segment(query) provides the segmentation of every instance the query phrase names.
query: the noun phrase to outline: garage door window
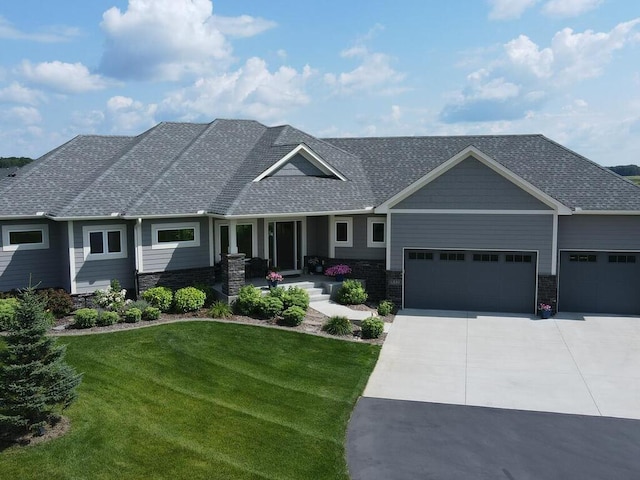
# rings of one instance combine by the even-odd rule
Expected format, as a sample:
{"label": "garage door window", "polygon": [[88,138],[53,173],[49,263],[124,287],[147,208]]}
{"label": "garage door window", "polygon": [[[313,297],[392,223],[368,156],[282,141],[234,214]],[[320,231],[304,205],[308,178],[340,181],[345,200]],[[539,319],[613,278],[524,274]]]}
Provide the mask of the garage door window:
{"label": "garage door window", "polygon": [[597,262],[597,256],[595,255],[577,254],[573,254],[569,256],[569,261],[572,262],[580,262],[593,263]]}
{"label": "garage door window", "polygon": [[530,255],[517,255],[509,254],[505,256],[505,259],[507,263],[531,263],[532,261],[532,256]]}
{"label": "garage door window", "polygon": [[409,252],[408,257],[411,260],[433,260],[433,253],[429,252]]}
{"label": "garage door window", "polygon": [[444,252],[440,254],[440,260],[443,261],[464,261],[465,259],[465,254],[463,253]]}
{"label": "garage door window", "polygon": [[609,263],[636,263],[636,256],[634,255],[609,255]]}
{"label": "garage door window", "polygon": [[498,262],[498,255],[496,254],[474,254],[473,257],[473,261],[476,262]]}

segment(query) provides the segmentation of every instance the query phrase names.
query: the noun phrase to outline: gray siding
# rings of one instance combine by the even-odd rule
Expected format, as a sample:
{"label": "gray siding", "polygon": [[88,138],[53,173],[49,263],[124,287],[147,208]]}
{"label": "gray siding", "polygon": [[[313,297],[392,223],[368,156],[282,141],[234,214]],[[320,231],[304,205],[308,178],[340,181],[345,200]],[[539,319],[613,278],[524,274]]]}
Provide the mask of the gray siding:
{"label": "gray siding", "polygon": [[[21,220],[19,221],[2,221],[1,226],[16,225],[39,225],[44,224],[48,225],[49,237],[49,249],[43,249],[6,251],[0,250],[0,291],[7,291],[18,288],[25,288],[30,284],[39,288],[52,287],[62,287],[66,286],[65,279],[69,277],[62,260],[67,243],[63,242],[61,231],[67,224],[43,220]],[[0,235],[0,244],[2,244],[2,235]]]}
{"label": "gray siding", "polygon": [[440,214],[393,214],[391,218],[392,232],[391,270],[401,270],[403,261],[402,255],[403,247],[409,247],[439,249],[489,249],[538,251],[539,274],[550,274],[551,268],[553,220],[552,215],[524,215],[456,214],[452,215]]}
{"label": "gray siding", "polygon": [[[386,249],[378,247],[372,248],[367,248],[367,221],[368,215],[356,215],[351,217],[353,220],[353,247],[335,247],[335,258],[370,260],[378,260],[386,258]],[[385,219],[387,216],[380,216],[381,219]]]}
{"label": "gray siding", "polygon": [[301,154],[297,154],[287,162],[279,169],[270,176],[326,176],[323,172],[303,156]]}
{"label": "gray siding", "polygon": [[328,218],[327,216],[322,216],[318,217],[307,217],[307,255],[312,256],[328,256],[329,227]]}
{"label": "gray siding", "polygon": [[558,235],[558,249],[583,249],[606,250],[640,250],[640,216],[611,216],[589,215],[559,216]]}
{"label": "gray siding", "polygon": [[549,207],[524,191],[510,181],[473,158],[467,158],[395,206],[396,209],[491,209],[532,210],[549,210]]}
{"label": "gray siding", "polygon": [[[98,289],[108,288],[112,279],[118,279],[123,288],[132,289],[135,285],[135,258],[133,232],[134,222],[121,220],[108,221],[99,220],[91,221],[74,222],[74,245],[76,268],[76,283],[77,293],[91,293]],[[84,260],[83,245],[84,247],[83,226],[94,226],[105,225],[127,225],[126,235],[127,249],[127,258],[96,260]]]}
{"label": "gray siding", "polygon": [[[207,218],[198,217],[196,218],[165,219],[143,220],[142,225],[143,265],[144,272],[154,272],[204,267],[209,266],[209,224]],[[200,245],[196,247],[185,247],[170,249],[152,249],[152,225],[160,224],[192,223],[197,221],[200,226]]]}
{"label": "gray siding", "polygon": [[261,258],[266,258],[267,255],[265,254],[264,247],[265,223],[264,219],[261,218],[257,220],[257,237],[258,249],[257,253],[253,252],[255,256]]}

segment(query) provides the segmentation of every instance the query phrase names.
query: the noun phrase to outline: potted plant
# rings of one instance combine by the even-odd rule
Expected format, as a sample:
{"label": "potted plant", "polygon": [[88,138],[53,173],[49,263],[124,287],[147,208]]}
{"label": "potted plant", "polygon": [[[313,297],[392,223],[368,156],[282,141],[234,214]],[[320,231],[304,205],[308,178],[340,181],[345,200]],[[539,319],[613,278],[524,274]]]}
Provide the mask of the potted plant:
{"label": "potted plant", "polygon": [[352,269],[347,265],[343,264],[337,264],[326,269],[324,274],[328,276],[335,277],[335,281],[343,281],[345,275],[352,273]]}
{"label": "potted plant", "polygon": [[307,262],[309,267],[309,272],[322,273],[322,263],[318,257],[310,257]]}
{"label": "potted plant", "polygon": [[284,277],[280,274],[274,271],[269,271],[269,272],[266,277],[267,280],[270,288],[274,288],[278,286],[278,283],[282,281]]}
{"label": "potted plant", "polygon": [[552,306],[544,303],[540,303],[542,304],[539,304],[539,311],[541,318],[546,319],[550,318],[552,314]]}

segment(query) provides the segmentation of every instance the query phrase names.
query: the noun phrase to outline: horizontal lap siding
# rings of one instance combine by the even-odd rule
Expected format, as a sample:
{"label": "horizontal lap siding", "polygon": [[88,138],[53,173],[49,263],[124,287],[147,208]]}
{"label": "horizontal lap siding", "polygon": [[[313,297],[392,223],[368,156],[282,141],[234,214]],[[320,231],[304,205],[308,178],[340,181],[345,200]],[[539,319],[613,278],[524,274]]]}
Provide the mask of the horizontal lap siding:
{"label": "horizontal lap siding", "polygon": [[[76,283],[77,293],[91,293],[98,289],[108,288],[112,279],[117,279],[124,288],[130,289],[135,287],[135,256],[133,235],[134,223],[130,221],[102,221],[98,220],[90,222],[84,221],[74,222],[74,241],[76,269]],[[127,258],[84,261],[84,248],[83,227],[88,226],[99,226],[102,225],[127,225],[126,235],[127,249]]]}
{"label": "horizontal lap siding", "polygon": [[558,249],[629,250],[640,250],[640,216],[610,216],[588,215],[559,216],[558,237]]}
{"label": "horizontal lap siding", "polygon": [[[184,269],[205,267],[209,266],[209,234],[208,230],[209,226],[208,219],[199,217],[197,218],[192,218],[157,220],[143,220],[142,225],[143,263],[144,272],[155,272],[171,270],[180,270]],[[197,221],[200,226],[200,245],[196,247],[184,247],[172,249],[152,249],[152,225],[161,224],[171,224],[192,223]]]}
{"label": "horizontal lap siding", "polygon": [[[353,247],[335,247],[335,258],[350,259],[373,260],[380,260],[386,258],[385,248],[371,248],[367,247],[367,215],[358,215],[350,217],[353,219]],[[385,216],[376,217],[385,220]]]}
{"label": "horizontal lap siding", "polygon": [[[16,225],[48,225],[49,237],[49,249],[42,249],[7,251],[0,251],[0,291],[6,291],[18,288],[25,288],[30,284],[39,288],[50,287],[64,287],[66,283],[63,278],[68,277],[68,270],[64,270],[63,255],[66,244],[63,245],[62,230],[67,224],[48,221],[21,220],[1,222],[1,226]],[[0,244],[3,242],[0,234]]]}
{"label": "horizontal lap siding", "polygon": [[523,251],[539,251],[539,274],[549,274],[551,270],[553,216],[549,215],[436,214],[391,214],[392,232],[391,269],[400,271],[403,265],[403,247],[442,249],[487,249]]}

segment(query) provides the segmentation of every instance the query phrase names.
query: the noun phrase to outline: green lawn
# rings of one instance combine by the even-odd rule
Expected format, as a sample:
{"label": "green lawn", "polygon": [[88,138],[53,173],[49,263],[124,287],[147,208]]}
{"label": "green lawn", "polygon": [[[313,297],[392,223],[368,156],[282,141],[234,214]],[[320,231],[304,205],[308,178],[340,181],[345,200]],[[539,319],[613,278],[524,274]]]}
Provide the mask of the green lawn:
{"label": "green lawn", "polygon": [[202,322],[189,322],[108,334],[64,338],[59,341],[68,344],[67,361],[84,373],[79,399],[67,412],[73,428],[63,437],[43,445],[0,451],[0,478],[14,479],[347,479],[344,444],[347,421],[357,398],[362,391],[379,353],[379,346],[339,341],[292,332],[242,325]]}

